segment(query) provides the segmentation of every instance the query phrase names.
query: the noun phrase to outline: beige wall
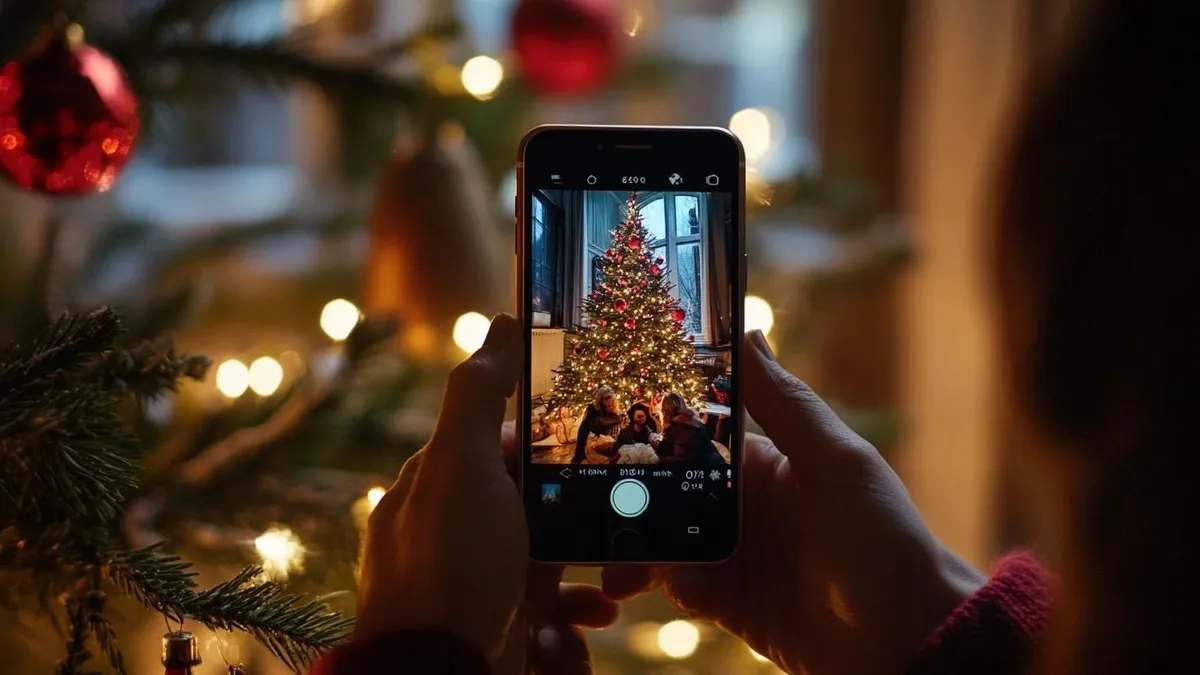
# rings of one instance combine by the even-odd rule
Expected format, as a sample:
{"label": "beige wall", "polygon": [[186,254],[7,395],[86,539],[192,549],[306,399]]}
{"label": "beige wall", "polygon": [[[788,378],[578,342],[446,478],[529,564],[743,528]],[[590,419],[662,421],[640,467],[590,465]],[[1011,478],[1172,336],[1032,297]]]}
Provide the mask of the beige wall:
{"label": "beige wall", "polygon": [[922,0],[913,2],[909,33],[901,202],[902,211],[911,215],[919,246],[918,261],[906,279],[900,300],[901,332],[900,396],[908,432],[897,462],[918,506],[937,535],[976,565],[986,565],[994,551],[996,526],[993,406],[995,390],[995,367],[991,345],[983,231],[984,195],[999,117],[1012,93],[1025,49],[1025,21],[1017,0]]}

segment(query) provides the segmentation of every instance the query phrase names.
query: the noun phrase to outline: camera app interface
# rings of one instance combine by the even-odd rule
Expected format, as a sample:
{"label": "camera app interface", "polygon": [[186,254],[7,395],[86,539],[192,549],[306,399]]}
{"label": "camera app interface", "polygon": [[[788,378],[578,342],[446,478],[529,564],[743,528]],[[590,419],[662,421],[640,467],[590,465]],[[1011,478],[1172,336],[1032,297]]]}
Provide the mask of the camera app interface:
{"label": "camera app interface", "polygon": [[735,294],[738,276],[734,195],[721,190],[716,175],[685,191],[682,177],[672,173],[664,182],[669,191],[531,188],[529,196],[529,300],[532,319],[531,370],[527,378],[531,417],[526,460],[527,491],[543,525],[563,527],[565,537],[606,537],[626,527],[636,527],[641,550],[626,552],[631,556],[677,556],[677,551],[698,550],[714,529],[726,528],[737,504],[734,492],[738,437],[733,365]]}

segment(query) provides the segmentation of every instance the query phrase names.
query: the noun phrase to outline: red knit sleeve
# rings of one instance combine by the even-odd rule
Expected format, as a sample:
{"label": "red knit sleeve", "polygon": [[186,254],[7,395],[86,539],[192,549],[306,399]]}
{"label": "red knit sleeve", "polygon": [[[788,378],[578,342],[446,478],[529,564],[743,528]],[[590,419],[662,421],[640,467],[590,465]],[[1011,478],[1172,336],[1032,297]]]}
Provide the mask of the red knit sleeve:
{"label": "red knit sleeve", "polygon": [[316,664],[310,675],[398,675],[405,674],[438,675],[489,675],[490,667],[484,655],[477,649],[465,643],[448,629],[426,629],[398,632],[377,636],[368,640],[354,641],[338,647]]}
{"label": "red knit sleeve", "polygon": [[907,672],[911,675],[1017,675],[1027,671],[1035,647],[1046,626],[1053,589],[1053,581],[1047,570],[1028,552],[1015,552],[1005,556],[995,564],[989,581],[954,611],[948,618],[924,643],[919,654]]}

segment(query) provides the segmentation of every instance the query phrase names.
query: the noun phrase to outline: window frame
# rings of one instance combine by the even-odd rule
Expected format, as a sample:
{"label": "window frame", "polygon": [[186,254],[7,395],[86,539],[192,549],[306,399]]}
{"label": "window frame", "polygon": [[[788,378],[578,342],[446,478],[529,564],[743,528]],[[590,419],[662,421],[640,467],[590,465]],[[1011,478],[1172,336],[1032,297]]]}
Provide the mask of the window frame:
{"label": "window frame", "polygon": [[[539,221],[536,216],[536,210],[531,203],[530,217],[531,229],[540,224],[548,240],[546,244],[546,259],[543,263],[550,278],[540,284],[534,281],[534,269],[539,263],[536,252],[530,255],[530,279],[531,299],[537,296],[539,288],[549,291],[549,311],[533,309],[533,325],[543,327],[562,325],[563,320],[562,293],[562,284],[563,220],[562,209],[547,196],[538,191],[534,191],[531,198],[540,203],[543,213],[549,217],[545,220]],[[531,231],[531,247],[534,239]]]}
{"label": "window frame", "polygon": [[[656,239],[652,252],[662,245],[667,253],[665,257],[672,296],[679,301],[679,278],[678,253],[680,245],[698,244],[700,252],[699,289],[701,312],[701,331],[697,333],[688,333],[694,337],[694,343],[705,345],[711,344],[711,336],[709,328],[709,310],[707,297],[709,266],[707,262],[708,248],[707,243],[708,221],[706,192],[669,192],[647,192],[639,207],[639,213],[656,201],[662,200],[666,234],[665,241]],[[678,235],[678,216],[675,203],[678,196],[686,196],[695,197],[697,201],[697,215],[700,225],[699,232],[694,235]]]}

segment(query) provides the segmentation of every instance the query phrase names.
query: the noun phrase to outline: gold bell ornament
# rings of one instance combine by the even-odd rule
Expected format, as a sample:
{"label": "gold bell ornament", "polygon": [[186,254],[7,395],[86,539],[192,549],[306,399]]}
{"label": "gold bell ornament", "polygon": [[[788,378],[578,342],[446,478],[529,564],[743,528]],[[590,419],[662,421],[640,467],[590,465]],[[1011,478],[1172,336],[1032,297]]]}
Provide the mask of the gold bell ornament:
{"label": "gold bell ornament", "polygon": [[452,338],[456,320],[471,311],[489,317],[500,311],[511,310],[513,294],[510,271],[506,264],[504,239],[493,208],[494,200],[477,152],[459,125],[445,122],[434,134],[407,133],[400,138],[382,173],[369,223],[369,243],[362,295],[367,313],[393,313],[399,320],[401,349],[410,359],[429,364],[460,360],[463,354]]}

